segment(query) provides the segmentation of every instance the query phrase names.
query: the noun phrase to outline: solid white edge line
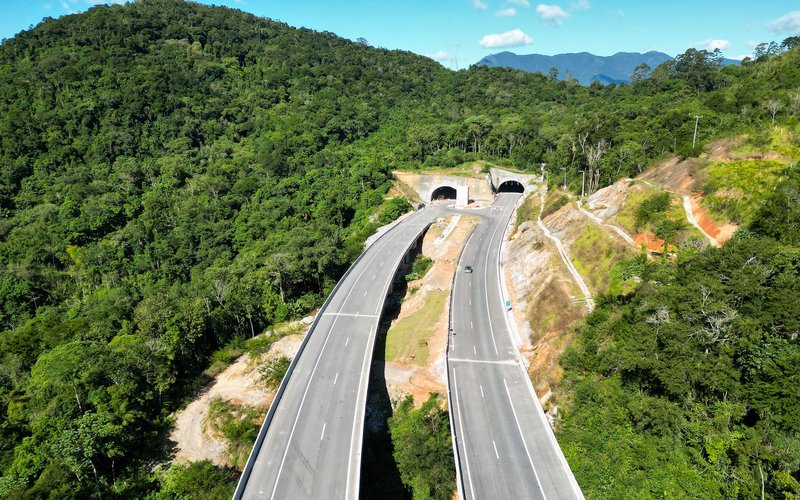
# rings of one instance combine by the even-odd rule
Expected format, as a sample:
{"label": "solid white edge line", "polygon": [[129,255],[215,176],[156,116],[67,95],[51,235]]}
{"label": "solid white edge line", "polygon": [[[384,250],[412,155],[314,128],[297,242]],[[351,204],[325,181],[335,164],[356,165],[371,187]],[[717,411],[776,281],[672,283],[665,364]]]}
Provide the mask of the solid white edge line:
{"label": "solid white edge line", "polygon": [[[366,404],[367,388],[363,389],[364,397],[361,396],[363,381],[369,377],[369,365],[372,357],[365,354],[365,358],[358,389],[351,438],[351,444],[349,453],[345,495],[346,500],[350,498],[351,487],[350,482],[352,472],[353,460],[352,461],[354,446],[356,439],[360,442],[363,437],[363,422]],[[418,237],[422,230],[430,225],[442,211],[436,211],[430,223],[403,226],[405,228],[419,229],[416,233]],[[381,295],[384,299],[375,310],[377,316],[385,305],[385,299],[392,282],[391,278],[386,284]],[[402,260],[414,242],[413,239],[406,247],[395,263],[393,269],[397,270]],[[373,351],[377,335],[370,334],[367,343],[367,353]],[[359,467],[357,477],[360,478],[360,465],[362,449],[359,445],[356,455]],[[358,498],[360,485],[358,481],[355,481],[353,498]],[[361,421],[360,432],[356,434],[357,420]],[[422,213],[421,209],[406,220],[410,220],[418,214]],[[370,332],[377,327],[377,323],[370,326]]]}
{"label": "solid white edge line", "polygon": [[460,402],[458,397],[457,388],[456,375],[455,368],[452,369],[453,377],[452,376],[453,384],[453,396],[456,402],[456,406],[461,434],[460,442],[461,446],[464,451],[463,455],[463,459],[466,469],[471,496],[474,500],[475,497],[474,488],[472,481],[471,474],[467,457],[466,443],[465,434],[463,428],[463,424],[462,415],[460,407]]}
{"label": "solid white edge line", "polygon": [[[336,316],[330,326],[311,373],[308,380],[290,432],[277,474],[275,478],[275,483],[269,499],[274,499],[288,452],[304,405],[305,400],[318,365],[323,356],[325,348],[331,336],[331,333],[339,317]],[[383,244],[367,262],[355,280],[355,284],[359,281],[372,262],[380,253],[397,235],[403,233],[399,230],[396,234],[386,239]],[[343,305],[347,302],[355,287],[352,285],[342,302]],[[349,488],[349,463],[348,466],[348,473],[347,488]]]}
{"label": "solid white edge line", "polygon": [[508,386],[505,378],[503,378],[505,389],[508,397],[512,412],[516,425],[524,446],[527,457],[532,469],[543,498],[543,499],[547,499],[539,477],[537,473],[531,456],[515,410]]}

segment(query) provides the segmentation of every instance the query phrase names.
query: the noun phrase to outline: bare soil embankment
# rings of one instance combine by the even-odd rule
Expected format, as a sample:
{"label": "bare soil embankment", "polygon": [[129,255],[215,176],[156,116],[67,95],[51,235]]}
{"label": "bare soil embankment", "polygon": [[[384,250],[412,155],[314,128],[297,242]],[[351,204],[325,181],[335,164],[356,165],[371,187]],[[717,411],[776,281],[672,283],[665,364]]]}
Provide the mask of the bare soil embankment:
{"label": "bare soil embankment", "polygon": [[260,380],[259,369],[267,359],[283,356],[295,357],[304,335],[288,335],[275,342],[267,353],[254,360],[245,353],[213,379],[199,394],[197,398],[175,415],[175,426],[169,438],[175,443],[174,463],[183,463],[208,459],[219,465],[229,465],[226,453],[228,443],[210,428],[208,420],[210,402],[217,398],[240,405],[262,408],[265,414],[275,395]]}
{"label": "bare soil embankment", "polygon": [[[572,341],[574,327],[587,313],[582,292],[563,262],[554,242],[547,238],[536,222],[539,213],[538,194],[533,194],[518,210],[519,216],[515,229],[510,232],[504,255],[506,279],[512,299],[514,317],[523,340],[522,354],[529,364],[529,373],[540,399],[546,399],[552,388],[556,386],[563,373],[557,359]],[[572,200],[555,210],[551,208],[560,204],[561,192],[553,192],[546,198],[543,223],[553,236],[560,240],[570,261],[587,284],[592,294],[603,291],[607,287],[611,267],[620,260],[633,255],[631,244],[618,231],[587,216]]]}

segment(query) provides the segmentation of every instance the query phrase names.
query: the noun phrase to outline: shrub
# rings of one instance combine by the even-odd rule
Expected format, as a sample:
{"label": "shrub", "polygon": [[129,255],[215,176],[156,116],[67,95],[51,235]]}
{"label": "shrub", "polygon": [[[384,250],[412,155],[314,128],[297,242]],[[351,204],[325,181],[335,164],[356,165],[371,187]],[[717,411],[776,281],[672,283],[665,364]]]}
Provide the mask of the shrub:
{"label": "shrub", "polygon": [[276,389],[283,379],[288,369],[291,362],[291,359],[285,356],[280,356],[269,361],[260,371],[262,381],[269,387],[273,389]]}
{"label": "shrub", "polygon": [[666,212],[670,205],[671,199],[670,194],[666,192],[660,192],[645,200],[638,208],[636,212],[636,226],[640,227],[658,218],[658,215],[663,214]]}

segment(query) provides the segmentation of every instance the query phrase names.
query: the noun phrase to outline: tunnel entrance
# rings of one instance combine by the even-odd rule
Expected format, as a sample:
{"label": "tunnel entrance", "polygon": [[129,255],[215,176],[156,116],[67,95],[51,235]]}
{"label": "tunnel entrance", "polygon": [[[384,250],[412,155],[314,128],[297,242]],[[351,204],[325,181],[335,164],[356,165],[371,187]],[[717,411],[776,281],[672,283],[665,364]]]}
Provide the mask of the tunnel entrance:
{"label": "tunnel entrance", "polygon": [[437,188],[432,192],[431,197],[431,201],[444,200],[450,199],[455,200],[457,199],[457,192],[455,188],[448,186],[442,186]]}
{"label": "tunnel entrance", "polygon": [[503,182],[499,185],[498,190],[499,193],[524,193],[524,186],[520,182],[513,180],[510,180]]}

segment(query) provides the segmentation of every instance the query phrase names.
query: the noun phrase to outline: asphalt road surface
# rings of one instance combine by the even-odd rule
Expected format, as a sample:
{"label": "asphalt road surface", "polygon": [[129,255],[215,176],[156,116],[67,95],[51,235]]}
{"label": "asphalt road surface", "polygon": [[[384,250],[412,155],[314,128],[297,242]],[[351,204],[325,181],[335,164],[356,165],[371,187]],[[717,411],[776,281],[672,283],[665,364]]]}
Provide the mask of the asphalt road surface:
{"label": "asphalt road surface", "polygon": [[[481,222],[475,229],[463,251],[454,282],[448,365],[454,429],[465,499],[507,499],[582,498],[582,494],[568,467],[539,406],[526,373],[521,364],[509,331],[499,281],[499,250],[505,229],[519,194],[500,193],[491,208],[480,212]],[[473,273],[463,272],[466,265],[473,267]]]}
{"label": "asphalt road surface", "polygon": [[249,476],[243,478],[238,491],[245,498],[290,499],[351,499],[358,498],[364,415],[370,363],[379,319],[389,287],[401,260],[409,247],[429,224],[444,211],[444,207],[434,206],[419,211],[394,227],[369,247],[342,282],[326,306],[322,309],[278,403],[261,445],[254,453],[255,463]]}

